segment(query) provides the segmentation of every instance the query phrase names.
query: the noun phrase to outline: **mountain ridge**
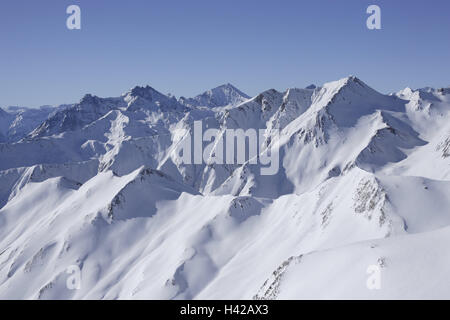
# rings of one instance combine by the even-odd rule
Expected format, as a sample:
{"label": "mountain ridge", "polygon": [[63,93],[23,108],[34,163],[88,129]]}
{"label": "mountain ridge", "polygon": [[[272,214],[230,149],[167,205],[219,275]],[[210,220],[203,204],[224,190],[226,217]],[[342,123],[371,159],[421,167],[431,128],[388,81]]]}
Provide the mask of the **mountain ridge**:
{"label": "mountain ridge", "polygon": [[[450,279],[443,271],[449,262],[445,249],[450,225],[450,159],[450,97],[441,89],[404,90],[390,95],[381,94],[356,77],[350,76],[312,88],[290,88],[281,92],[271,88],[251,98],[228,83],[191,98],[178,98],[163,94],[149,86],[137,86],[117,97],[101,98],[87,93],[78,103],[55,109],[51,108],[35,111],[42,119],[34,117],[32,112],[18,108],[16,114],[6,112],[8,121],[0,128],[7,140],[0,144],[0,299],[205,299],[388,298],[449,298],[450,289],[440,285],[435,293],[429,282],[443,283]],[[262,147],[254,159],[247,157],[243,163],[220,164],[211,160],[222,150],[220,143],[201,142],[204,151],[202,163],[184,163],[178,153],[180,145],[194,145],[190,135],[195,134],[196,122],[224,137],[228,130],[262,130]],[[366,288],[367,267],[381,267],[383,289],[375,293]],[[260,157],[269,149],[273,152],[272,163],[279,165],[272,175],[262,175]],[[81,273],[81,289],[69,290],[66,285],[69,268],[78,268]],[[424,252],[441,252],[439,259],[420,259],[409,247],[409,239]],[[404,273],[408,257],[405,252],[410,254],[414,272]],[[13,122],[22,130],[13,136]]]}

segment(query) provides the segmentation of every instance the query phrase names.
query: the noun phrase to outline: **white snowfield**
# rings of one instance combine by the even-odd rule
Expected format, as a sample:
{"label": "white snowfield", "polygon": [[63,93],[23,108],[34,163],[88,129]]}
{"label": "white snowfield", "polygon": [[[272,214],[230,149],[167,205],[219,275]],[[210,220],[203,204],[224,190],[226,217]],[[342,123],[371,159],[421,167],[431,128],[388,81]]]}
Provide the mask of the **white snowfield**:
{"label": "white snowfield", "polygon": [[[103,98],[87,95],[77,104],[37,109],[15,108],[0,109],[0,299],[436,299],[450,299],[450,88],[406,90],[390,95],[380,94],[354,76],[306,89],[269,90],[251,98],[229,84],[211,90],[194,98],[177,98],[162,94],[150,87],[137,87],[117,98]],[[194,121],[201,121],[205,127],[218,129],[223,133],[227,128],[266,129],[266,144],[277,147],[280,164],[277,174],[262,176],[259,164],[229,165],[186,164],[181,161],[176,148],[185,138],[178,129],[192,130]],[[80,271],[75,288],[71,285],[78,267]]]}

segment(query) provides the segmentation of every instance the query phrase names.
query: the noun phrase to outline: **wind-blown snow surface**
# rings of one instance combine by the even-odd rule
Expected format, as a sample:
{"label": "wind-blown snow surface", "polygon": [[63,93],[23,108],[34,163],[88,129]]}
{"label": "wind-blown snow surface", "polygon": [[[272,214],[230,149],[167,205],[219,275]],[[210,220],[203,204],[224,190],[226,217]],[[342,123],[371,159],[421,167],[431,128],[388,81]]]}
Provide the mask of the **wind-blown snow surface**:
{"label": "wind-blown snow surface", "polygon": [[[348,77],[319,87],[311,86],[306,89],[268,90],[252,98],[228,84],[188,99],[163,95],[150,87],[137,87],[117,98],[103,98],[87,95],[77,104],[50,109],[31,110],[18,107],[0,111],[0,201],[0,299],[172,299],[423,298],[450,298],[450,140],[450,88],[406,90],[390,95],[380,94],[355,77]],[[266,129],[266,143],[278,148],[280,168],[274,176],[260,176],[260,165],[183,164],[176,154],[176,148],[185,138],[178,129],[191,129],[195,120],[202,120],[205,127],[218,129],[222,135],[226,128]],[[380,266],[380,290],[369,290],[366,283],[370,275],[365,272],[371,264]],[[68,268],[75,265],[81,269],[81,289],[68,290]]]}

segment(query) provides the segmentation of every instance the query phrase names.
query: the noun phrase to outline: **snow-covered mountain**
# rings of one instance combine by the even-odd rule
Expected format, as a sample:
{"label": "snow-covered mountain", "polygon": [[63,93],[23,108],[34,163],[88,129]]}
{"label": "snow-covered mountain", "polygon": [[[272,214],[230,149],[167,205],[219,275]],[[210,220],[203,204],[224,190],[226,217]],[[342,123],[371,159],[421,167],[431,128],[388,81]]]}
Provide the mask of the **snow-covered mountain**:
{"label": "snow-covered mountain", "polygon": [[[395,94],[382,95],[353,75],[318,87],[291,88],[281,93],[271,88],[251,98],[228,83],[192,98],[179,98],[165,95],[150,87],[136,87],[118,97],[104,98],[87,95],[78,103],[58,108],[0,110],[0,279],[0,299],[194,299],[401,298],[450,298],[450,251],[446,249],[450,233],[450,88],[405,89]],[[203,143],[208,160],[193,164],[180,161],[179,146],[194,143],[189,140],[201,120],[204,129],[214,129],[218,137],[225,137],[230,129],[261,130],[263,138],[257,157],[238,163],[220,163],[213,161],[222,149],[221,143]],[[277,155],[278,169],[274,174],[264,175],[259,160],[269,148]],[[81,271],[79,290],[72,290],[66,283],[75,267]],[[373,268],[379,271],[379,289],[366,286]]]}
{"label": "snow-covered mountain", "polygon": [[46,119],[58,110],[63,110],[71,106],[63,105],[57,107],[47,106],[43,106],[37,109],[31,108],[12,106],[8,107],[4,110],[0,108],[0,142],[7,142],[11,143],[16,142],[22,139],[44,122]]}
{"label": "snow-covered mountain", "polygon": [[231,106],[236,106],[241,103],[249,99],[250,97],[232,85],[230,84],[225,84],[212,89],[205,92],[193,98],[189,98],[187,99],[183,97],[179,98],[181,103],[197,107],[207,107],[211,108]]}

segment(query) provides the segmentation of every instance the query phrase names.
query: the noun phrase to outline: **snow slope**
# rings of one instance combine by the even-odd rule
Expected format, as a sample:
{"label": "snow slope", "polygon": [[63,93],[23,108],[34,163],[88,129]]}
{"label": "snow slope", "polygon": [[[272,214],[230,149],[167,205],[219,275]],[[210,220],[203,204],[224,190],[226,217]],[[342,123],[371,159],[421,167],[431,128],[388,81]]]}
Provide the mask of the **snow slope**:
{"label": "snow slope", "polygon": [[[437,231],[362,242],[352,245],[304,254],[291,257],[277,269],[277,273],[263,286],[255,297],[262,299],[266,298],[287,299],[294,297],[301,299],[448,299],[450,292],[448,276],[448,265],[450,261],[450,255],[446,245],[449,240],[449,227]],[[369,279],[368,266],[378,266],[380,270],[380,276],[379,289],[368,290],[367,283]]]}
{"label": "snow slope", "polygon": [[[407,90],[384,96],[353,75],[318,87],[291,88],[281,93],[271,88],[251,98],[228,83],[192,98],[167,96],[150,87],[136,87],[118,97],[104,98],[87,95],[73,105],[35,110],[20,108],[0,109],[0,299],[303,299],[356,298],[383,299],[450,298],[448,269],[450,257],[446,249],[450,233],[450,88]],[[228,129],[260,129],[264,131],[264,144],[278,154],[279,168],[274,175],[261,175],[262,165],[249,159],[240,164],[218,164],[211,161],[220,147],[216,142],[211,149],[206,164],[188,164],[181,162],[176,150],[187,138],[186,132],[194,132],[194,121],[202,121],[204,128],[215,129],[223,137]],[[380,290],[371,290],[367,285],[369,267],[380,268]],[[66,284],[75,265],[81,272],[80,288],[72,291]]]}

